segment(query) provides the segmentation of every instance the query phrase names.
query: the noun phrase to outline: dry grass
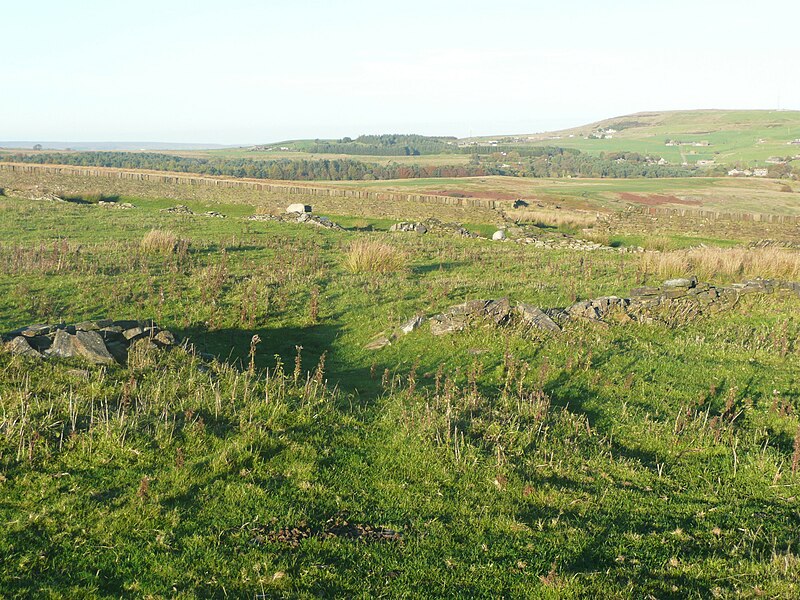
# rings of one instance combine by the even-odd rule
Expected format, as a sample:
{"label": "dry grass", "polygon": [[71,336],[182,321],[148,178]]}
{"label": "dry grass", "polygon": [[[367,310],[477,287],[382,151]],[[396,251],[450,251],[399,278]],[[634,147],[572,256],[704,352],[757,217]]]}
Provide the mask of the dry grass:
{"label": "dry grass", "polygon": [[354,273],[370,273],[385,274],[400,271],[406,267],[406,257],[404,253],[393,246],[376,240],[363,239],[355,241],[350,244],[345,256],[344,264],[347,269]]}
{"label": "dry grass", "polygon": [[570,211],[558,212],[539,210],[517,209],[508,212],[509,216],[520,222],[531,223],[538,226],[551,227],[585,228],[595,224],[597,221],[597,217],[595,213]]}
{"label": "dry grass", "polygon": [[643,265],[647,271],[662,277],[670,277],[695,273],[700,279],[711,280],[761,277],[800,280],[800,252],[781,248],[696,248],[692,249],[660,253],[649,252],[643,255]]}
{"label": "dry grass", "polygon": [[146,251],[151,252],[173,253],[174,252],[179,253],[188,247],[188,241],[179,239],[176,234],[168,230],[163,230],[153,229],[145,235],[140,244],[141,248]]}

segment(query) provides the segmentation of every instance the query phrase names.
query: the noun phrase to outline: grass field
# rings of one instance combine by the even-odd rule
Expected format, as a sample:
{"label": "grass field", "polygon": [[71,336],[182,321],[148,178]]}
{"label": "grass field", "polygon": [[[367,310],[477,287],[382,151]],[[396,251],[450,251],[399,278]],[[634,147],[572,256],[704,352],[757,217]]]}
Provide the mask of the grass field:
{"label": "grass field", "polygon": [[699,208],[728,212],[745,212],[796,215],[800,214],[800,188],[796,183],[748,178],[674,178],[644,179],[540,179],[504,177],[451,178],[361,182],[333,182],[329,185],[349,188],[400,191],[514,200],[518,198],[549,203],[559,203],[566,207],[600,210],[618,210],[631,204]]}
{"label": "grass field", "polygon": [[[531,142],[536,145],[552,145],[576,149],[591,153],[627,151],[660,156],[673,163],[687,162],[691,164],[701,159],[727,164],[738,162],[754,165],[763,165],[766,159],[773,156],[782,157],[800,155],[800,145],[788,145],[792,141],[800,138],[800,111],[742,111],[698,110],[686,111],[640,113],[610,119],[566,130],[518,137],[533,138]],[[617,128],[610,139],[583,139],[600,129]],[[679,146],[665,146],[667,138],[690,143],[709,142],[709,147]]]}
{"label": "grass field", "polygon": [[[145,355],[125,367],[95,367],[77,361],[38,361],[0,354],[0,597],[413,597],[796,598],[800,590],[800,420],[800,297],[779,294],[744,296],[734,309],[671,328],[663,325],[567,323],[562,334],[480,327],[437,338],[424,327],[377,352],[364,349],[368,341],[416,314],[430,315],[466,299],[508,297],[543,307],[556,307],[685,274],[681,257],[656,274],[655,255],[554,250],[435,234],[388,234],[388,224],[426,207],[334,203],[324,209],[349,229],[335,232],[296,224],[245,221],[243,217],[294,198],[253,195],[244,191],[146,185],[87,178],[42,178],[39,186],[122,195],[134,210],[0,196],[0,332],[31,323],[97,318],[152,318],[216,357],[209,365],[183,350]],[[583,191],[602,194],[639,193],[682,193],[689,181],[625,181],[635,187],[595,190],[605,182],[563,182],[577,204]],[[393,269],[378,275],[346,261],[355,241],[382,243],[394,254]],[[726,180],[699,180],[693,193],[778,196],[767,181],[729,189]],[[139,243],[154,228],[190,242],[186,254],[150,253]],[[470,224],[490,231],[496,214],[453,207],[427,207]],[[228,214],[224,220],[160,212],[177,203]],[[718,270],[715,283],[741,280],[742,272]],[[739,243],[729,230],[703,234]],[[399,534],[379,538],[359,533],[383,529]],[[498,190],[505,182],[475,182]]]}

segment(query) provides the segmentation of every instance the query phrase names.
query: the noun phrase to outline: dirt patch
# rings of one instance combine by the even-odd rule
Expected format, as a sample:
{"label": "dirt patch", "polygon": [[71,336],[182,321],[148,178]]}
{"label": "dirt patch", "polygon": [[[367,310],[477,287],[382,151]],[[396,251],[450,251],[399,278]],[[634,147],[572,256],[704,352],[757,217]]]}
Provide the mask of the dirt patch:
{"label": "dirt patch", "polygon": [[325,539],[334,538],[341,538],[357,540],[364,542],[403,542],[403,533],[386,528],[360,524],[354,524],[340,518],[332,518],[327,521],[323,527],[316,529],[311,528],[303,522],[295,527],[286,527],[275,530],[258,527],[252,530],[254,536],[253,541],[259,544],[270,542],[288,545],[292,547],[298,547],[303,540],[313,537]]}
{"label": "dirt patch", "polygon": [[626,192],[619,192],[620,199],[637,204],[649,206],[657,206],[667,204],[673,204],[693,206],[700,206],[702,203],[698,200],[693,200],[683,199],[673,195],[662,195],[656,194],[642,195]]}

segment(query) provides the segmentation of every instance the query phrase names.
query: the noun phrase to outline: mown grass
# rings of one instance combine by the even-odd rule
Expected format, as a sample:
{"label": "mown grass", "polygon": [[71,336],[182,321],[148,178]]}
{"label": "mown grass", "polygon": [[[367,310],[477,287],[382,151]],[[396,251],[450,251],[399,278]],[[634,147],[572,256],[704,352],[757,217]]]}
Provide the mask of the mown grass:
{"label": "mown grass", "polygon": [[[208,365],[183,349],[140,356],[127,367],[97,368],[74,362],[35,362],[0,353],[0,505],[0,596],[303,597],[756,597],[795,598],[800,584],[795,442],[800,406],[800,299],[789,295],[744,296],[734,311],[708,316],[675,329],[631,324],[606,327],[574,322],[560,335],[479,327],[437,339],[424,328],[375,353],[362,348],[374,335],[418,313],[432,314],[465,299],[507,296],[547,308],[659,281],[640,255],[545,250],[448,236],[317,230],[308,226],[166,215],[142,200],[130,211],[5,199],[0,235],[0,330],[52,320],[76,321],[98,316],[152,318],[219,358]],[[387,243],[403,252],[405,269],[382,275],[348,270],[342,258],[353,242]],[[404,541],[371,541],[318,535],[331,518],[399,531]],[[146,253],[139,242],[151,229],[169,229],[192,244],[184,253]],[[313,535],[294,546],[273,539],[281,527],[306,528]],[[248,356],[254,334],[259,338],[251,371]]]}

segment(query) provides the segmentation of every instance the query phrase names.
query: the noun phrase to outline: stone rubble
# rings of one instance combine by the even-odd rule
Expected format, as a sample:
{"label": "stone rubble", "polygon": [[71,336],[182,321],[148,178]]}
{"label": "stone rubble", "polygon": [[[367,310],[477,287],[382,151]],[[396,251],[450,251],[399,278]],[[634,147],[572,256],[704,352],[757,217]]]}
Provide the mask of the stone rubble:
{"label": "stone rubble", "polygon": [[428,232],[428,228],[424,223],[420,222],[400,222],[392,225],[389,229],[390,232],[414,232],[420,234],[424,234]]}
{"label": "stone rubble", "polygon": [[309,213],[303,213],[291,212],[284,215],[262,214],[255,214],[245,218],[250,221],[267,222],[273,221],[278,222],[307,224],[329,229],[338,230],[344,230],[342,227],[327,217],[320,216]]}
{"label": "stone rubble", "polygon": [[125,364],[130,349],[137,344],[144,344],[154,348],[168,348],[179,344],[176,336],[168,330],[159,328],[153,321],[120,320],[100,319],[71,325],[59,324],[40,324],[27,326],[1,335],[5,347],[11,354],[39,358],[55,357],[66,358],[81,358],[95,364]]}
{"label": "stone rubble", "polygon": [[122,202],[106,201],[101,200],[97,202],[98,207],[99,206],[118,209],[132,209],[136,207],[131,203],[126,202]]}
{"label": "stone rubble", "polygon": [[[698,281],[696,277],[667,280],[657,287],[642,287],[631,289],[629,297],[605,296],[578,302],[564,308],[542,309],[527,303],[512,304],[506,297],[492,300],[470,300],[454,306],[429,318],[431,335],[438,336],[458,332],[478,324],[493,327],[514,325],[556,333],[560,332],[563,324],[570,320],[584,320],[607,326],[613,323],[635,322],[642,323],[662,323],[672,326],[679,326],[704,314],[733,308],[742,295],[755,293],[770,294],[783,291],[800,295],[800,283],[771,279],[756,279],[724,286],[716,286]],[[372,339],[365,349],[377,350],[390,344],[401,336],[416,330],[426,319],[422,316],[416,316],[399,330],[390,335],[383,333]]]}
{"label": "stone rubble", "polygon": [[184,205],[176,205],[176,206],[163,209],[160,211],[172,214],[178,214],[191,216],[196,215],[214,218],[226,218],[226,215],[223,214],[216,211],[208,211],[201,213],[196,213],[186,206]]}

